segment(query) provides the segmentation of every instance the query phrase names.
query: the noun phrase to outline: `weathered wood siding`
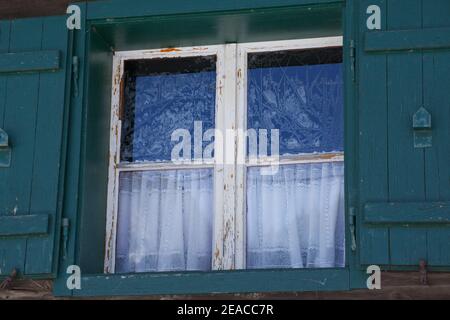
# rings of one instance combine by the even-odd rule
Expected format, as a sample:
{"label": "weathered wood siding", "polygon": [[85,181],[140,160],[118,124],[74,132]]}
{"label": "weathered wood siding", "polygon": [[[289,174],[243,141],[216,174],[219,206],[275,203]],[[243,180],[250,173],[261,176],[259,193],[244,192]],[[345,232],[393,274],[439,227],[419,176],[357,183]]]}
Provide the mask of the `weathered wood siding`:
{"label": "weathered wood siding", "polygon": [[0,19],[10,19],[31,17],[46,16],[61,15],[65,14],[67,7],[70,3],[78,2],[82,2],[84,1],[64,0],[0,0]]}

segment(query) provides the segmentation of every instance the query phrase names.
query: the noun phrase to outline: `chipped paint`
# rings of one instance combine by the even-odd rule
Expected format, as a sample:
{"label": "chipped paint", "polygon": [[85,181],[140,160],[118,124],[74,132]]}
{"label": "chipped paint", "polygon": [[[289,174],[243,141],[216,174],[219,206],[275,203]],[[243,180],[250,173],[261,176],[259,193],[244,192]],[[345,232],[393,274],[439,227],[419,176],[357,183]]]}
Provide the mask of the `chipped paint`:
{"label": "chipped paint", "polygon": [[179,52],[183,50],[176,48],[166,48],[164,49],[160,49],[160,52],[165,53],[175,52]]}
{"label": "chipped paint", "polygon": [[[119,173],[125,171],[152,170],[163,170],[179,168],[170,163],[157,164],[120,164],[120,99],[121,94],[120,85],[122,77],[124,61],[128,60],[160,58],[174,58],[213,55],[217,55],[216,106],[216,129],[225,132],[229,129],[234,130],[246,130],[247,81],[246,77],[247,63],[247,56],[249,52],[261,52],[329,46],[342,44],[342,36],[333,38],[281,41],[262,43],[217,45],[217,46],[169,48],[124,52],[116,52],[114,64],[111,130],[108,205],[105,269],[109,273],[114,273],[118,192],[117,187]],[[245,182],[247,165],[237,165],[237,160],[246,158],[246,141],[240,137],[235,135],[229,145],[219,146],[223,159],[216,158],[214,162],[205,166],[214,169],[214,209],[215,213],[214,226],[214,239],[212,265],[213,270],[245,269],[245,247],[246,229],[245,225],[246,203],[245,194],[246,186]],[[258,159],[257,166],[268,166],[279,160],[280,165],[289,164],[339,161],[343,161],[344,157],[343,153],[329,153],[276,158],[267,157]],[[233,163],[225,166],[220,164],[226,163],[224,151],[233,153]]]}

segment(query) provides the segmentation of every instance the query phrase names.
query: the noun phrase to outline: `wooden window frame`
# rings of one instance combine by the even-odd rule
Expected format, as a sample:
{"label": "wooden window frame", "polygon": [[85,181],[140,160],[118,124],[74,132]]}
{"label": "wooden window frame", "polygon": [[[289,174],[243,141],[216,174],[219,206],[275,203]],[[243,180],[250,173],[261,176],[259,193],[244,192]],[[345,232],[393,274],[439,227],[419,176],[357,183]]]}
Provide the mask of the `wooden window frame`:
{"label": "wooden window frame", "polygon": [[[247,144],[247,138],[244,136],[238,136],[237,143],[237,157],[243,165],[238,165],[237,170],[235,174],[237,183],[236,202],[236,239],[235,243],[236,249],[236,254],[235,256],[237,269],[246,269],[246,178],[247,168],[258,166],[271,166],[276,160],[279,165],[316,163],[335,162],[344,162],[344,152],[334,153],[306,154],[275,158],[268,156],[268,157],[249,160],[246,156]],[[238,77],[237,88],[237,128],[245,132],[247,129],[247,106],[248,54],[266,52],[273,52],[291,50],[312,49],[334,47],[343,47],[343,36],[336,36],[334,37],[327,37],[291,40],[243,43],[238,45],[238,58],[237,73]]]}
{"label": "wooden window frame", "polygon": [[[225,131],[230,130],[247,130],[247,59],[249,53],[334,47],[343,47],[343,36],[305,39],[190,47],[116,52],[113,59],[112,100],[109,167],[104,273],[109,274],[115,273],[115,257],[117,230],[119,173],[127,171],[164,170],[214,168],[214,223],[213,230],[212,271],[227,270],[240,270],[246,268],[246,229],[245,225],[246,205],[246,168],[254,166],[270,166],[275,159],[271,157],[263,158],[251,163],[245,158],[246,138],[237,134],[225,138]],[[198,164],[151,163],[135,164],[120,164],[120,143],[121,127],[120,112],[122,96],[122,79],[125,61],[162,58],[199,57],[213,55],[217,57],[216,72],[216,91],[215,128],[224,134],[224,144],[215,144],[215,160]],[[344,153],[324,153],[322,154],[311,154],[280,158],[279,165],[306,163],[344,162]]]}

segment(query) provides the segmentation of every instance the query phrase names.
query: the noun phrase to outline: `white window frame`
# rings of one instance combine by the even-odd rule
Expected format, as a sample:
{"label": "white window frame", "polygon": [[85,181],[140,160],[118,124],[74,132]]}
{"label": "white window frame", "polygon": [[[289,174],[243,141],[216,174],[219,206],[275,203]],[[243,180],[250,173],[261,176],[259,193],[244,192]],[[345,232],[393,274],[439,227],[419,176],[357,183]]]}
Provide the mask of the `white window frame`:
{"label": "white window frame", "polygon": [[[116,52],[113,59],[112,97],[109,171],[106,228],[104,273],[115,273],[116,239],[117,233],[119,173],[127,171],[164,170],[214,168],[214,214],[212,262],[211,270],[224,270],[245,269],[246,237],[245,217],[246,199],[246,168],[250,166],[267,166],[273,164],[273,158],[258,159],[257,164],[249,164],[246,158],[246,139],[236,134],[230,137],[225,137],[226,130],[247,130],[247,59],[249,53],[333,47],[342,46],[342,37],[326,37],[320,38],[221,45]],[[212,56],[217,56],[216,73],[216,89],[215,128],[224,134],[224,144],[215,143],[215,157],[213,161],[196,164],[152,163],[120,164],[121,121],[119,118],[120,110],[122,79],[125,61],[146,59]],[[341,162],[344,158],[343,153],[304,155],[280,159],[280,165],[287,164],[322,162]]]}
{"label": "white window frame", "polygon": [[[246,269],[246,263],[246,173],[248,167],[261,166],[270,166],[274,161],[278,161],[278,165],[336,162],[344,162],[344,154],[340,152],[336,153],[310,154],[298,155],[287,157],[282,157],[275,159],[271,157],[257,159],[257,164],[253,161],[250,163],[246,156],[247,142],[246,137],[238,136],[237,143],[237,159],[239,159],[239,163],[245,163],[245,165],[237,165],[236,180],[242,182],[238,183],[236,194],[236,237],[235,241],[236,251],[235,257],[236,269]],[[343,36],[337,36],[335,37],[329,37],[292,40],[247,43],[239,44],[238,49],[238,56],[237,71],[238,75],[237,90],[237,128],[246,131],[247,127],[247,72],[248,54],[253,53],[293,50],[338,47],[342,47],[343,43]]]}

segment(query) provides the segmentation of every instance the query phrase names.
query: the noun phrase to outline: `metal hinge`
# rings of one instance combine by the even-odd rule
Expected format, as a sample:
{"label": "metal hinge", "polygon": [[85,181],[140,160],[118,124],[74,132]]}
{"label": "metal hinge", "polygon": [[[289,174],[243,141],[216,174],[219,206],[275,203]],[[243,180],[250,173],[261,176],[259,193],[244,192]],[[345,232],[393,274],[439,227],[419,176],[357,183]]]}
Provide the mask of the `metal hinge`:
{"label": "metal hinge", "polygon": [[74,96],[77,97],[78,97],[79,91],[78,83],[79,75],[79,60],[78,56],[73,56],[72,61],[72,69],[74,88]]}
{"label": "metal hinge", "polygon": [[356,49],[355,42],[354,40],[350,40],[350,65],[352,80],[352,82],[356,82]]}
{"label": "metal hinge", "polygon": [[62,221],[62,244],[63,260],[66,260],[68,249],[67,251],[69,238],[70,224],[70,220],[67,218],[63,218]]}
{"label": "metal hinge", "polygon": [[356,218],[355,209],[354,207],[350,207],[349,210],[349,225],[351,236],[351,249],[353,252],[356,251]]}

